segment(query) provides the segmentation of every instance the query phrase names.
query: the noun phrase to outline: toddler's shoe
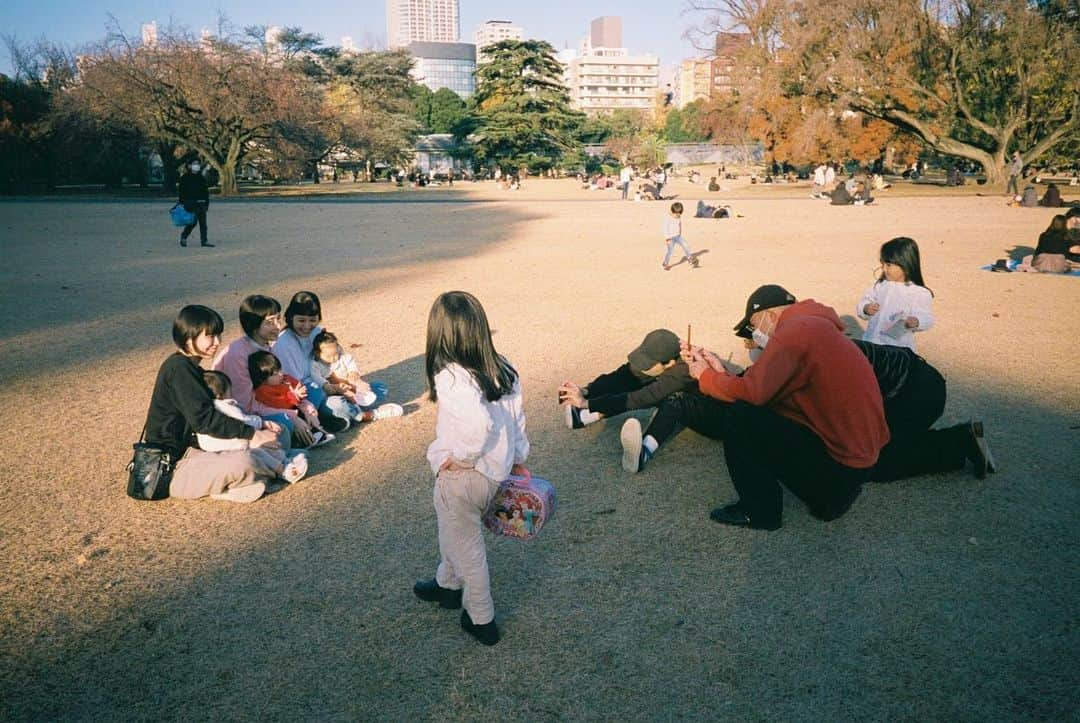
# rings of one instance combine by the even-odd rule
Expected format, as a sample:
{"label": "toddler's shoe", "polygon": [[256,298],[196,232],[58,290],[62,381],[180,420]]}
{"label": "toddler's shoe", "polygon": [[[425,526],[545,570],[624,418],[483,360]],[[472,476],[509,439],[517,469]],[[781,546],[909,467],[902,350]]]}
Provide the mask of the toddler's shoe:
{"label": "toddler's shoe", "polygon": [[643,435],[640,421],[635,418],[630,418],[625,421],[620,433],[620,441],[623,449],[622,460],[622,466],[625,471],[632,473],[637,473],[641,471],[653,455],[643,443]]}
{"label": "toddler's shoe", "polygon": [[284,469],[281,475],[282,479],[290,483],[295,483],[301,480],[306,474],[308,470],[308,460],[306,455],[302,453],[297,453],[287,457]]}
{"label": "toddler's shoe", "polygon": [[319,430],[314,430],[312,433],[314,441],[309,447],[312,448],[326,444],[335,440],[336,439],[335,435]]}
{"label": "toddler's shoe", "polygon": [[231,487],[220,493],[210,495],[213,500],[226,501],[238,503],[250,503],[255,501],[262,497],[267,486],[262,482],[255,482],[250,484],[236,487]]}
{"label": "toddler's shoe", "polygon": [[404,410],[400,404],[394,403],[388,403],[380,406],[373,411],[372,417],[372,421],[376,421],[384,419],[399,417],[403,416]]}
{"label": "toddler's shoe", "polygon": [[492,646],[498,643],[500,639],[499,631],[494,620],[482,625],[477,625],[473,623],[467,611],[463,609],[461,617],[461,626],[465,632],[469,634],[481,643],[487,646]]}
{"label": "toddler's shoe", "polygon": [[416,582],[413,589],[414,594],[421,600],[431,602],[438,602],[440,607],[444,609],[461,609],[463,592],[461,589],[456,590],[440,587],[435,579]]}

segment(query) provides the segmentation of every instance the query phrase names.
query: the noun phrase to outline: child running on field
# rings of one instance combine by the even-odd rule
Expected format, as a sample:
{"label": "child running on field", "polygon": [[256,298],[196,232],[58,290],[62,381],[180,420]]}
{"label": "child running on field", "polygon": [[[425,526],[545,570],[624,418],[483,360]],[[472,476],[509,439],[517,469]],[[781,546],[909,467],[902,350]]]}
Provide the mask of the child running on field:
{"label": "child running on field", "polygon": [[252,353],[248,358],[249,373],[254,390],[254,396],[257,401],[266,406],[284,410],[293,410],[302,415],[311,427],[314,440],[313,447],[332,441],[335,437],[322,427],[315,405],[307,399],[307,390],[304,384],[295,378],[283,372],[279,359],[271,352],[259,350]]}
{"label": "child running on field", "polygon": [[[275,472],[279,477],[290,483],[294,483],[303,478],[308,469],[308,460],[304,451],[294,451],[287,453],[279,447],[262,447],[250,448],[250,441],[242,438],[228,439],[220,438],[198,432],[196,439],[200,449],[207,452],[220,452],[236,450],[248,450],[254,455],[260,456],[264,465]],[[207,370],[203,372],[203,380],[214,396],[214,407],[222,414],[241,421],[257,430],[263,429],[263,419],[257,415],[244,413],[238,402],[230,397],[231,381],[224,372]],[[217,498],[230,499],[227,492]]]}
{"label": "child running on field", "polygon": [[914,332],[928,330],[935,324],[931,308],[932,291],[925,287],[922,275],[919,250],[916,241],[907,237],[897,237],[883,244],[880,253],[881,272],[876,281],[859,300],[856,311],[859,317],[869,321],[863,340],[879,344],[915,348]]}
{"label": "child running on field", "polygon": [[451,291],[438,296],[430,312],[427,326],[426,369],[430,399],[437,402],[436,437],[427,450],[427,459],[436,478],[434,492],[440,559],[435,578],[415,583],[414,594],[422,600],[438,602],[442,609],[463,608],[460,626],[483,645],[495,645],[499,640],[480,519],[502,481],[512,474],[520,474],[529,449],[519,376],[511,364],[495,351],[486,315],[479,301],[467,292]]}
{"label": "child running on field", "polygon": [[664,234],[666,246],[666,252],[662,262],[663,270],[670,270],[671,266],[669,263],[675,243],[679,245],[684,251],[684,260],[689,262],[692,266],[697,267],[699,262],[693,255],[682,234],[681,216],[683,212],[683,205],[679,202],[674,202],[670,208],[670,215],[665,219],[664,228]]}

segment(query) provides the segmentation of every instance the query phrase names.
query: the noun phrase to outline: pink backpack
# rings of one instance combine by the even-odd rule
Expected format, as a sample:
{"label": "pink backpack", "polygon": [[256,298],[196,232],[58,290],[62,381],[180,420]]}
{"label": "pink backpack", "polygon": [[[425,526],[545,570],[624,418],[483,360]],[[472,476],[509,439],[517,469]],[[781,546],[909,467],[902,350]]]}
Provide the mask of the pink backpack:
{"label": "pink backpack", "polygon": [[526,540],[534,538],[548,521],[554,516],[556,508],[556,495],[554,487],[549,481],[535,477],[525,469],[525,476],[519,477],[512,475],[506,480],[502,482],[482,518],[486,527],[495,534]]}

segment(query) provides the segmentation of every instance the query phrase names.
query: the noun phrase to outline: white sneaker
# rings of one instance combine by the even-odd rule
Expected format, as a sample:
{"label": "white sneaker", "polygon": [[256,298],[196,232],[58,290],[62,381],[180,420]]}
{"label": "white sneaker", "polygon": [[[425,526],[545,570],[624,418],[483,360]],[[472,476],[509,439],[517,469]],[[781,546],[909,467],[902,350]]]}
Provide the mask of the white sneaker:
{"label": "white sneaker", "polygon": [[632,417],[626,420],[620,431],[620,441],[623,449],[622,460],[622,467],[626,472],[637,473],[640,469],[640,460],[643,448],[643,438],[641,425],[638,419]]}
{"label": "white sneaker", "polygon": [[262,497],[267,486],[262,482],[256,482],[251,484],[237,487],[231,487],[220,493],[211,495],[212,499],[216,500],[240,503],[250,503],[255,501]]}
{"label": "white sneaker", "polygon": [[301,480],[306,474],[308,470],[308,461],[307,456],[302,453],[298,453],[287,459],[281,478],[290,483],[295,483]]}
{"label": "white sneaker", "polygon": [[318,430],[312,432],[314,441],[309,448],[317,447],[326,444],[335,440],[336,438],[334,434],[329,433]]}
{"label": "white sneaker", "polygon": [[389,418],[400,417],[404,415],[404,409],[400,404],[394,403],[386,403],[375,409],[373,413],[372,421],[376,421]]}

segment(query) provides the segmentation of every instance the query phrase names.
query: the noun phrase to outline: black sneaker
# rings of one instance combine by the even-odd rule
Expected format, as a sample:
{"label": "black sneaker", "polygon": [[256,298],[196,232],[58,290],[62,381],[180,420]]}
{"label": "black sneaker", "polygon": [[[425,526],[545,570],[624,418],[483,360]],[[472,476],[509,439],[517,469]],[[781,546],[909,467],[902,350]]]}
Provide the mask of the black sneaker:
{"label": "black sneaker", "polygon": [[782,526],[779,521],[772,524],[760,524],[752,521],[749,515],[737,502],[736,503],[716,508],[710,513],[710,519],[718,523],[739,527],[743,527],[771,531],[778,529]]}
{"label": "black sneaker", "polygon": [[179,238],[179,243],[181,247],[185,247],[187,246],[187,242],[186,238],[181,231],[181,234]]}
{"label": "black sneaker", "polygon": [[215,247],[215,244],[208,242],[201,242],[201,247],[208,247],[212,248]]}
{"label": "black sneaker", "polygon": [[634,417],[625,421],[620,432],[620,441],[623,451],[621,463],[624,470],[631,473],[639,473],[653,456],[643,442],[643,434],[640,421]]}
{"label": "black sneaker", "polygon": [[481,643],[487,646],[492,646],[498,643],[500,639],[500,635],[498,629],[494,620],[482,625],[477,625],[473,623],[467,611],[463,610],[461,616],[461,628]]}
{"label": "black sneaker", "polygon": [[440,607],[444,609],[459,609],[462,605],[462,590],[452,590],[439,586],[435,579],[417,582],[414,586],[413,592],[419,599],[430,602],[438,602]]}
{"label": "black sneaker", "polygon": [[976,479],[984,479],[988,472],[996,472],[996,466],[988,446],[985,441],[982,421],[972,421],[959,426],[963,435],[963,448],[966,459],[973,463]]}
{"label": "black sneaker", "polygon": [[564,421],[568,429],[574,430],[577,429],[581,429],[585,426],[580,417],[580,410],[571,404],[564,404]]}

